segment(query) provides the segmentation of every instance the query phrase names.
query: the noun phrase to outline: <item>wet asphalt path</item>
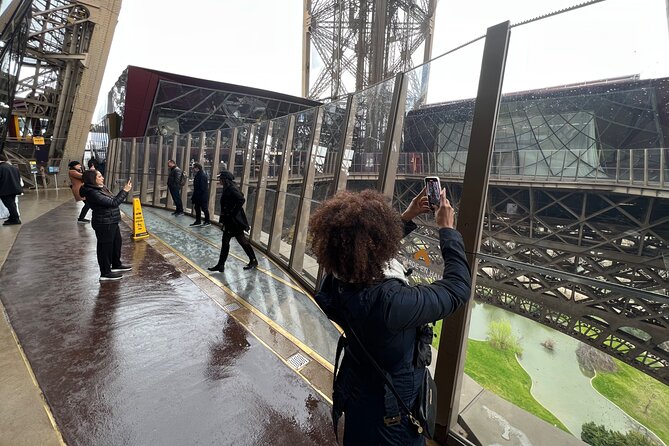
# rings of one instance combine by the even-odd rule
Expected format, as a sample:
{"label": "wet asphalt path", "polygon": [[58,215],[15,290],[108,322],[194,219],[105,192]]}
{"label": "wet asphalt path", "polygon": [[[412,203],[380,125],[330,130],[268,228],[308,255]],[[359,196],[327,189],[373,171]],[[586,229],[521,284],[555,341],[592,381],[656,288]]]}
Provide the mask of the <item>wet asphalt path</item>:
{"label": "wet asphalt path", "polygon": [[76,224],[77,207],[70,202],[23,226],[0,274],[0,296],[66,442],[71,445],[287,445],[333,444],[328,406],[314,390],[145,242],[131,242],[124,227],[123,261],[135,267],[119,282],[100,283],[95,253],[95,235],[90,225]]}

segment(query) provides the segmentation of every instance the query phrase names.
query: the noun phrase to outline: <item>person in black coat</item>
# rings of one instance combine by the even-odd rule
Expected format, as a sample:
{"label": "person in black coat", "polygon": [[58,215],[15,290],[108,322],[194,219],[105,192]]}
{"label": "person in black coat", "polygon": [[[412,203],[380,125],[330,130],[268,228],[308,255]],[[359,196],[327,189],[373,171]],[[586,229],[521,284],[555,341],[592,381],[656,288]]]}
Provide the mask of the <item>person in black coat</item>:
{"label": "person in black coat", "polygon": [[219,179],[220,183],[223,187],[220,200],[221,216],[220,222],[223,232],[221,249],[218,262],[215,266],[208,268],[211,271],[223,272],[225,263],[229,254],[230,240],[234,237],[240,245],[249,258],[249,263],[243,268],[246,270],[255,268],[259,265],[250,242],[244,232],[250,229],[246,215],[242,207],[245,202],[245,198],[234,182],[234,175],[228,171],[224,171],[219,174]]}
{"label": "person in black coat", "polygon": [[101,274],[99,281],[118,280],[123,277],[121,272],[131,270],[131,267],[123,264],[120,260],[122,240],[119,227],[120,215],[119,205],[127,198],[129,191],[133,188],[130,179],[115,197],[104,185],[104,178],[100,172],[95,170],[88,170],[83,173],[84,185],[80,188],[80,193],[92,210],[91,224],[96,233],[97,243],[97,257]]}
{"label": "person in black coat", "polygon": [[[189,226],[197,226],[201,225],[206,226],[210,225],[210,216],[208,208],[209,188],[209,181],[206,172],[203,172],[202,165],[198,163],[194,163],[193,166],[194,177],[193,182],[193,190],[191,199],[196,216],[196,221]],[[204,213],[204,223],[201,219],[201,213]]]}
{"label": "person in black coat", "polygon": [[16,197],[23,193],[21,183],[20,174],[18,168],[10,164],[7,160],[6,156],[3,152],[0,156],[0,199],[9,212],[9,217],[2,226],[17,225],[21,224],[17,207],[16,206]]}
{"label": "person in black coat", "polygon": [[172,197],[176,209],[172,214],[176,216],[183,215],[183,205],[181,197],[181,190],[182,186],[181,183],[183,172],[176,164],[174,160],[170,159],[167,164],[169,169],[170,169],[167,181],[168,189]]}
{"label": "person in black coat", "polygon": [[[421,336],[424,325],[445,318],[470,299],[471,279],[461,235],[454,229],[454,212],[442,189],[440,206],[435,215],[439,231],[441,253],[444,259],[444,277],[428,285],[410,286],[406,281],[396,277],[389,278],[386,271],[399,249],[401,239],[417,227],[411,220],[420,214],[431,212],[425,190],[415,197],[402,215],[392,209],[383,195],[375,191],[367,190],[359,193],[342,192],[320,205],[310,220],[310,232],[313,237],[312,246],[316,257],[326,274],[314,299],[328,317],[343,328],[347,341],[342,362],[334,384],[333,401],[333,420],[336,432],[338,418],[345,413],[344,445],[423,445],[426,441],[418,432],[377,369],[372,365],[360,344],[366,349],[385,373],[408,408],[413,408],[431,358],[429,346],[432,336]],[[388,425],[383,421],[401,415],[399,423]]]}

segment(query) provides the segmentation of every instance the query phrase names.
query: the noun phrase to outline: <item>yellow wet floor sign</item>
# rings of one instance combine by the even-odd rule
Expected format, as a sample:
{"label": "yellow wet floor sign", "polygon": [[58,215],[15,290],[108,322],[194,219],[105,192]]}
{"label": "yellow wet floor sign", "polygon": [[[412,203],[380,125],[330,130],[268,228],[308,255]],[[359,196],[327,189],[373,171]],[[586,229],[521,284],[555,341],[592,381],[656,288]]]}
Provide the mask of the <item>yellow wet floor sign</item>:
{"label": "yellow wet floor sign", "polygon": [[133,239],[136,240],[147,238],[149,235],[146,229],[141,206],[140,199],[135,197],[133,200]]}

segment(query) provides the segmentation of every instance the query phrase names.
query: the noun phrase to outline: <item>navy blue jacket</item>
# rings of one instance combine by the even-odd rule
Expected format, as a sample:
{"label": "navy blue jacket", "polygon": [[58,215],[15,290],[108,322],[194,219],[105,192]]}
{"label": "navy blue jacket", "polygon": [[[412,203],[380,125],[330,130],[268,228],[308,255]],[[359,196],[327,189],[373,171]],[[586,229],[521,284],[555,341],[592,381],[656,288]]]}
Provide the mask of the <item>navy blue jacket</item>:
{"label": "navy blue jacket", "polygon": [[445,318],[470,298],[471,279],[461,235],[453,229],[443,228],[439,231],[441,252],[445,262],[443,278],[428,285],[411,286],[398,279],[386,279],[368,286],[344,283],[329,274],[325,277],[315,300],[328,317],[342,327],[347,336],[348,342],[333,395],[335,409],[340,408],[346,414],[344,444],[382,444],[403,445],[424,444],[424,439],[409,425],[405,415],[399,425],[384,426],[383,417],[398,414],[397,401],[384,385],[382,379],[349,333],[352,326],[357,336],[379,365],[389,374],[394,386],[408,407],[412,408],[425,372],[425,367],[415,364],[418,327]]}
{"label": "navy blue jacket", "polygon": [[128,194],[125,190],[121,189],[115,197],[106,187],[98,187],[85,184],[80,188],[80,195],[85,198],[85,202],[92,208],[92,214],[91,225],[94,227],[98,225],[116,224],[119,223],[121,217],[119,207],[120,204],[127,198]]}
{"label": "navy blue jacket", "polygon": [[200,170],[194,177],[193,184],[193,190],[192,194],[191,199],[194,204],[206,205],[208,200],[209,193],[209,189],[208,178],[204,171]]}

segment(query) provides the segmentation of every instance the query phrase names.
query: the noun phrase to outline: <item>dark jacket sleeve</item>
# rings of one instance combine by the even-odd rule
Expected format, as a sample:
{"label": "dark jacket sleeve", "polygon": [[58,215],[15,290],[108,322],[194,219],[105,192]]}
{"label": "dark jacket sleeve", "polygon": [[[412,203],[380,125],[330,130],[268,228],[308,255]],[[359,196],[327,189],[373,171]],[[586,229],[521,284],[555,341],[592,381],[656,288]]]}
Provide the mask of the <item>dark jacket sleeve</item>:
{"label": "dark jacket sleeve", "polygon": [[121,189],[116,196],[110,196],[105,194],[100,190],[96,190],[89,188],[84,188],[84,192],[88,205],[94,205],[100,207],[116,208],[127,198],[128,194],[124,189]]}
{"label": "dark jacket sleeve", "polygon": [[469,267],[465,255],[462,237],[455,229],[443,228],[439,230],[441,251],[445,262],[443,278],[428,285],[408,286],[400,281],[394,280],[390,288],[385,288],[384,315],[388,328],[392,331],[399,331],[442,319],[452,313],[470,298],[471,286],[471,279]]}
{"label": "dark jacket sleeve", "polygon": [[229,210],[227,214],[231,216],[235,216],[242,208],[243,204],[245,203],[245,199],[240,190],[235,187],[232,187],[230,193],[229,198],[230,202],[228,208]]}

